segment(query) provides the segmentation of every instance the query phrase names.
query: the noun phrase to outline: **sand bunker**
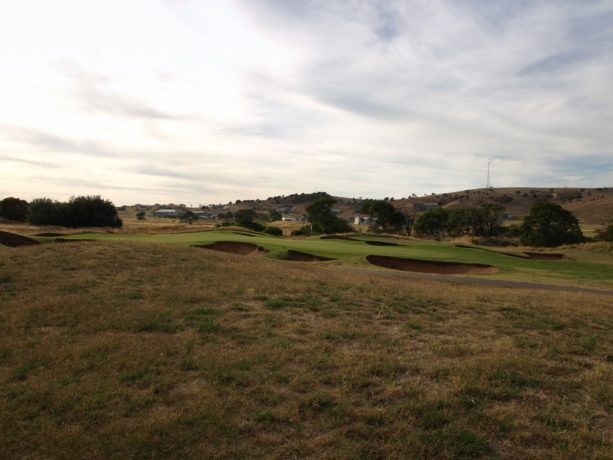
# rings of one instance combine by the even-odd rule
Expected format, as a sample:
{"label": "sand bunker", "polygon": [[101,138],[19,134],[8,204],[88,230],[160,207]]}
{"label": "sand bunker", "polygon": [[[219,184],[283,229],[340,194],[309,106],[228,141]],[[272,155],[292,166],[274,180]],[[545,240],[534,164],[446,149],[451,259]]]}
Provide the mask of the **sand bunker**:
{"label": "sand bunker", "polygon": [[563,254],[559,253],[549,253],[529,252],[524,252],[529,258],[539,260],[558,260],[566,258],[567,257]]}
{"label": "sand bunker", "polygon": [[365,241],[366,244],[377,246],[400,246],[400,244],[390,242],[376,241]]}
{"label": "sand bunker", "polygon": [[61,237],[66,236],[66,234],[58,233],[39,233],[33,236],[42,237]]}
{"label": "sand bunker", "polygon": [[247,255],[263,253],[265,252],[264,248],[252,243],[222,241],[206,245],[192,245],[195,247],[212,250],[231,253],[241,255]]}
{"label": "sand bunker", "polygon": [[83,242],[87,242],[94,241],[96,240],[90,239],[74,239],[60,238],[56,238],[55,237],[54,242],[63,243],[68,243]]}
{"label": "sand bunker", "polygon": [[431,261],[427,261],[415,259],[391,257],[374,255],[370,255],[366,257],[368,262],[375,265],[393,269],[427,273],[446,274],[487,274],[496,272],[497,268],[493,266],[484,264],[477,264],[453,262]]}
{"label": "sand bunker", "polygon": [[473,249],[477,249],[495,254],[504,255],[523,259],[542,260],[559,260],[568,258],[564,254],[558,253],[527,252],[520,253],[518,252],[510,252],[496,251],[485,248],[475,246],[471,246],[462,244],[457,244],[454,246],[460,248]]}
{"label": "sand bunker", "polygon": [[340,235],[324,235],[320,236],[320,239],[335,239],[342,240],[359,241],[354,238],[349,237]]}
{"label": "sand bunker", "polygon": [[39,244],[38,241],[28,237],[8,232],[0,231],[0,244],[5,245],[11,247],[16,247],[34,245]]}
{"label": "sand bunker", "polygon": [[304,262],[327,261],[336,260],[334,259],[315,255],[293,250],[288,250],[287,255],[284,260]]}
{"label": "sand bunker", "polygon": [[238,235],[250,237],[254,237],[258,234],[252,233],[250,233],[238,231],[233,231],[233,233]]}

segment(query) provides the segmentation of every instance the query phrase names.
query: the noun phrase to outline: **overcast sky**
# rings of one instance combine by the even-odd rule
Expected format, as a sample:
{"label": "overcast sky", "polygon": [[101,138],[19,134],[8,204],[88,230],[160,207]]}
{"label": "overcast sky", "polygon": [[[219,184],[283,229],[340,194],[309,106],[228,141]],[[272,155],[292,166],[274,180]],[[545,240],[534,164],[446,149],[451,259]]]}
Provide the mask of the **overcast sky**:
{"label": "overcast sky", "polygon": [[180,202],[193,205],[323,190],[335,195],[379,197],[454,191],[485,186],[487,162],[491,161],[492,186],[613,186],[613,1],[504,0],[242,0],[19,0],[0,3],[0,198],[10,195],[30,199],[43,196],[64,200],[72,195],[99,194],[118,204]]}

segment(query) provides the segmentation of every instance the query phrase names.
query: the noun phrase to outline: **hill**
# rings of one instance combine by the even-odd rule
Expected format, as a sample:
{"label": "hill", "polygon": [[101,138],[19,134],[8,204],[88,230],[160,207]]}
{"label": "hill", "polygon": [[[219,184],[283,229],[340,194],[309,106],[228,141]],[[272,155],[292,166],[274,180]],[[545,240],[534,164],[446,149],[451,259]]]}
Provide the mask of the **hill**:
{"label": "hill", "polygon": [[[399,199],[389,198],[390,202],[407,214],[413,214],[419,211],[421,205],[428,203],[436,203],[440,206],[451,209],[463,207],[477,207],[486,202],[494,202],[504,205],[508,213],[519,220],[528,213],[532,205],[538,201],[549,201],[560,205],[574,213],[585,224],[603,225],[613,222],[613,188],[521,188],[503,188],[475,189],[439,194],[433,194],[419,197],[415,195]],[[306,206],[320,196],[327,196],[326,192],[317,192],[274,197],[263,200],[240,200],[218,208],[228,211],[235,211],[242,208],[251,208],[259,212],[266,212],[286,206],[289,214],[300,215],[304,214]],[[336,206],[344,218],[359,214],[362,198],[333,197],[337,199]]]}

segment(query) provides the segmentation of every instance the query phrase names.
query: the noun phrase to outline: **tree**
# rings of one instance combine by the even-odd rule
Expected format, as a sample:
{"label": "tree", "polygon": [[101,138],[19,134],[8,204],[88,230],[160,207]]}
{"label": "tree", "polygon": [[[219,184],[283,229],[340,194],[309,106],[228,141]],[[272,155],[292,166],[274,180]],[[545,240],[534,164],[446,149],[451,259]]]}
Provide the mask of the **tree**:
{"label": "tree", "polygon": [[283,235],[283,231],[281,228],[274,226],[267,226],[264,231],[266,233],[275,236],[281,236]]}
{"label": "tree", "polygon": [[523,245],[552,247],[561,245],[578,243],[584,241],[584,238],[580,228],[579,222],[575,216],[569,211],[556,204],[548,202],[537,202],[532,207],[529,214],[525,217],[520,229],[520,239]]}
{"label": "tree", "polygon": [[234,212],[234,218],[238,225],[258,231],[264,230],[263,226],[255,221],[257,214],[255,210],[249,209],[242,209]]}
{"label": "tree", "polygon": [[449,234],[453,236],[470,235],[476,235],[480,227],[481,219],[479,211],[474,208],[457,208],[449,211],[447,227]]}
{"label": "tree", "polygon": [[362,205],[361,212],[369,214],[374,219],[373,228],[375,231],[392,232],[400,232],[406,225],[407,221],[407,217],[403,214],[393,205],[389,201],[383,200],[367,200]]}
{"label": "tree", "polygon": [[136,216],[138,220],[144,220],[145,218],[145,213],[144,211],[140,211],[136,213]]}
{"label": "tree", "polygon": [[501,222],[502,214],[505,210],[505,207],[496,203],[484,203],[479,207],[480,225],[479,233],[483,236],[490,237],[499,235],[502,229]]}
{"label": "tree", "polygon": [[307,217],[312,226],[314,233],[331,233],[352,232],[353,228],[344,220],[336,216],[332,211],[332,206],[336,203],[336,199],[324,197],[316,200],[306,207]]}
{"label": "tree", "polygon": [[272,210],[269,212],[270,216],[270,220],[273,221],[277,221],[282,220],[282,216],[279,212],[275,210]]}
{"label": "tree", "polygon": [[441,239],[445,233],[447,227],[449,212],[443,208],[436,208],[431,210],[427,211],[417,218],[414,227],[415,231],[418,236],[429,236],[437,239]]}
{"label": "tree", "polygon": [[10,220],[19,221],[25,221],[27,217],[28,209],[29,205],[28,205],[27,201],[17,198],[12,197],[8,197],[0,201],[0,216]]}
{"label": "tree", "polygon": [[68,203],[62,203],[45,198],[37,199],[33,200],[29,208],[28,218],[29,222],[35,225],[59,225],[69,227],[121,227],[122,223],[112,202],[103,199],[98,196],[80,196],[71,198]]}

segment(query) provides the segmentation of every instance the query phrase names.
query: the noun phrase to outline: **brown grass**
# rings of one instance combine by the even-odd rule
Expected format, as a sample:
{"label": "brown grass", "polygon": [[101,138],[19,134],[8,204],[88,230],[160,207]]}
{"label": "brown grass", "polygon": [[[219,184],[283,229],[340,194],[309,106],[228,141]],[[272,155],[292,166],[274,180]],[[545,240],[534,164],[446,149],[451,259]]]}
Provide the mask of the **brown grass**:
{"label": "brown grass", "polygon": [[610,458],[613,402],[613,315],[610,298],[591,295],[480,287],[381,278],[374,274],[324,272],[314,266],[257,258],[245,258],[192,248],[95,242],[0,249],[0,458],[475,458],[490,457],[528,459]]}

